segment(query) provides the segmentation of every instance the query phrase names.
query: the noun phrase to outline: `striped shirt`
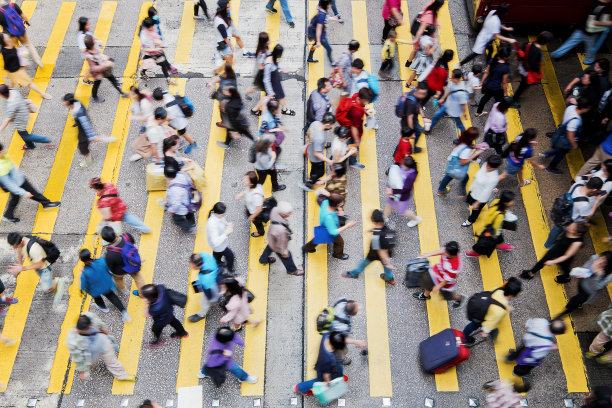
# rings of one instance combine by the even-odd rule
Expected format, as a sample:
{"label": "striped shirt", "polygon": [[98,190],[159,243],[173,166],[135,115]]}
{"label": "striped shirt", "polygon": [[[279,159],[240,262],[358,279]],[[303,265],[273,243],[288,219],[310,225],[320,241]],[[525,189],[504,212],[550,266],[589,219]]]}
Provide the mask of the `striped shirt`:
{"label": "striped shirt", "polygon": [[457,278],[461,268],[461,261],[458,255],[453,258],[449,258],[445,255],[442,255],[439,263],[430,268],[430,275],[436,286],[443,281],[447,282],[445,286],[441,288],[441,290],[448,291],[454,291],[457,282]]}
{"label": "striped shirt", "polygon": [[6,103],[6,114],[8,118],[12,118],[13,125],[17,131],[25,131],[29,120],[30,112],[26,104],[25,100],[18,90],[11,89],[9,92],[9,97]]}

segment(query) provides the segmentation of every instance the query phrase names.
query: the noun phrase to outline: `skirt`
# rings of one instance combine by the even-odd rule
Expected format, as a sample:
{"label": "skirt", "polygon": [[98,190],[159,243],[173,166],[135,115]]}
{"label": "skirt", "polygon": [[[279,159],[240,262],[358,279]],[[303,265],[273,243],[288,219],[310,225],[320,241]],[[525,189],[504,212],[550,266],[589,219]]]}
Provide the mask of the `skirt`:
{"label": "skirt", "polygon": [[404,216],[407,210],[409,210],[412,202],[412,198],[409,199],[404,201],[396,201],[390,198],[387,198],[386,203],[394,210],[399,214],[403,216]]}
{"label": "skirt", "polygon": [[409,68],[414,71],[419,75],[428,67],[433,63],[433,57],[419,51],[416,55],[412,63]]}
{"label": "skirt", "polygon": [[17,86],[22,87],[30,85],[32,82],[32,80],[27,73],[24,67],[22,67],[17,71],[12,73],[8,73],[8,76],[10,81],[13,86]]}

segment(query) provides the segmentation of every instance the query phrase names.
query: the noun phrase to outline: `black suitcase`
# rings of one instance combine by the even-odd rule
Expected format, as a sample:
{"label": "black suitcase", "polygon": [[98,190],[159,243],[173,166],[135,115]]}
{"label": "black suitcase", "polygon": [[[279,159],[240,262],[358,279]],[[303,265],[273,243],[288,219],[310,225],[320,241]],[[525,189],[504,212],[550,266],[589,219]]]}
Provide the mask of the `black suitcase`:
{"label": "black suitcase", "polygon": [[408,261],[406,268],[405,285],[409,288],[418,287],[423,273],[428,272],[430,266],[429,261],[425,258],[419,258]]}

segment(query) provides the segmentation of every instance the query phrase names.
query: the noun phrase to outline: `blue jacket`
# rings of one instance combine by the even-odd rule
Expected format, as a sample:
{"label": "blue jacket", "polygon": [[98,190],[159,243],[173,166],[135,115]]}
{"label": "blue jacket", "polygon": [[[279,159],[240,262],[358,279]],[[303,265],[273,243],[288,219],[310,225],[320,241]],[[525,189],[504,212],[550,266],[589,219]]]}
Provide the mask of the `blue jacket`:
{"label": "blue jacket", "polygon": [[81,289],[93,297],[97,297],[106,294],[112,290],[116,290],[116,286],[110,273],[105,258],[100,258],[95,260],[89,265],[85,266],[81,274]]}
{"label": "blue jacket", "polygon": [[205,252],[199,254],[203,260],[203,264],[198,275],[198,282],[204,290],[204,295],[211,301],[217,301],[219,292],[218,277],[218,266],[216,261],[212,255]]}
{"label": "blue jacket", "polygon": [[166,288],[161,284],[157,286],[159,294],[157,300],[149,305],[149,313],[154,320],[154,324],[159,325],[163,325],[167,324],[171,321],[174,316],[173,311],[173,305],[168,295]]}

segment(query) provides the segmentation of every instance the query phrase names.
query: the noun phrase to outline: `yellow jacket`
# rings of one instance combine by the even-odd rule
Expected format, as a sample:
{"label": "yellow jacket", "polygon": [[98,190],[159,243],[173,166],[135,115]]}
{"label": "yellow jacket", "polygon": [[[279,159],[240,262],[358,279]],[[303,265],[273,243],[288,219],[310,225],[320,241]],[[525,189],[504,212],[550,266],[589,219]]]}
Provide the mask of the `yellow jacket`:
{"label": "yellow jacket", "polygon": [[495,304],[491,304],[488,309],[482,324],[482,328],[484,332],[489,333],[496,328],[503,317],[508,313],[509,305],[508,301],[503,294],[503,289],[493,292],[492,298],[505,306],[505,309],[500,307]]}
{"label": "yellow jacket", "polygon": [[383,60],[390,59],[394,58],[396,50],[396,43],[401,43],[405,44],[409,43],[407,41],[396,38],[394,43],[389,39],[386,40],[381,50],[381,59]]}
{"label": "yellow jacket", "polygon": [[505,215],[505,211],[498,210],[497,204],[499,199],[492,202],[487,211],[484,226],[491,224],[495,232],[495,236],[499,236],[501,232],[501,228],[504,220]]}

